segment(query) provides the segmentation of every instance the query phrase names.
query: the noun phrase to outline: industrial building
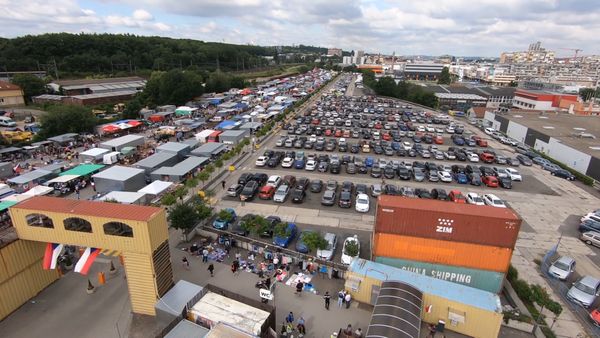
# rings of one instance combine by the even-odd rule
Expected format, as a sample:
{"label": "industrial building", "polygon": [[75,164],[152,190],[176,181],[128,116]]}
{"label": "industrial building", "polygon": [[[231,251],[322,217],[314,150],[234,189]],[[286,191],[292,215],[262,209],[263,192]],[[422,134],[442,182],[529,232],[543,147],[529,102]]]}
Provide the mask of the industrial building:
{"label": "industrial building", "polygon": [[159,180],[173,182],[180,182],[184,180],[194,174],[203,166],[208,163],[210,159],[206,157],[201,157],[191,156],[183,161],[178,163],[171,167],[162,167],[150,173],[150,178],[153,180]]}
{"label": "industrial building", "polygon": [[190,152],[190,146],[184,143],[176,142],[168,142],[161,145],[156,148],[156,152],[157,154],[165,152],[175,154],[180,160],[186,157]]}
{"label": "industrial building", "polygon": [[178,157],[176,153],[168,152],[160,152],[149,156],[135,163],[134,167],[145,170],[146,175],[150,175],[153,171],[161,167],[169,166],[173,166],[179,161]]}
{"label": "industrial building", "polygon": [[539,114],[540,112],[513,111],[508,113],[498,114],[486,111],[484,119],[485,124],[504,133],[509,137],[530,147],[560,162],[577,171],[600,181],[600,141],[598,141],[600,128],[600,120],[593,116],[579,116],[556,112]]}
{"label": "industrial building", "polygon": [[213,142],[209,142],[202,145],[196,149],[189,153],[194,156],[205,157],[212,158],[217,156],[223,152],[227,151],[227,145],[221,143]]}
{"label": "industrial building", "polygon": [[247,129],[243,130],[227,130],[220,134],[219,137],[221,143],[231,145],[235,145],[240,143],[241,141],[249,136],[249,133]]}
{"label": "industrial building", "polygon": [[88,106],[109,103],[115,103],[129,100],[145,87],[146,80],[138,77],[126,77],[122,78],[94,79],[66,80],[57,80],[47,85],[55,93],[63,93],[59,95],[55,94],[45,94],[32,98],[33,102],[39,104],[60,102],[66,104],[70,104]]}
{"label": "industrial building", "polygon": [[25,104],[23,90],[17,85],[8,82],[0,81],[0,108],[5,107],[9,107],[23,105]]}
{"label": "industrial building", "polygon": [[560,93],[544,91],[518,89],[515,93],[513,101],[513,107],[519,109],[523,109],[541,111],[554,111],[559,109],[560,102],[564,100],[574,102],[578,102],[578,95]]}
{"label": "industrial building", "polygon": [[444,64],[429,63],[425,63],[422,62],[418,63],[409,63],[405,64],[403,72],[405,80],[437,81],[444,67]]}
{"label": "industrial building", "polygon": [[143,135],[138,135],[130,134],[107,141],[99,144],[97,147],[107,149],[111,151],[119,151],[126,147],[135,147],[143,145],[145,143],[145,139]]}
{"label": "industrial building", "polygon": [[142,169],[120,166],[114,166],[92,176],[96,186],[96,190],[101,193],[108,193],[112,191],[136,191],[145,186],[145,171]]}

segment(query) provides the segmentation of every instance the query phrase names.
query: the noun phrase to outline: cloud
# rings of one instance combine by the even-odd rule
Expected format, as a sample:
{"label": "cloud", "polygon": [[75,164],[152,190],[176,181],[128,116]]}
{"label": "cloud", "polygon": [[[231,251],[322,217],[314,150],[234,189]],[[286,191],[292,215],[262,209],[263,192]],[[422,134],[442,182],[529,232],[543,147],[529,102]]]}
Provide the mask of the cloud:
{"label": "cloud", "polygon": [[13,36],[51,31],[130,32],[138,34],[155,34],[213,41],[225,41],[235,43],[253,43],[262,45],[301,44],[343,48],[347,50],[360,49],[364,51],[403,54],[440,54],[498,56],[502,51],[523,50],[532,42],[540,40],[545,47],[561,52],[560,48],[583,48],[586,55],[600,52],[600,1],[572,0],[422,0],[416,1],[392,0],[176,0],[86,0],[86,9],[76,0],[55,0],[50,4],[41,0],[16,1],[0,0],[0,18],[5,24],[0,35]]}

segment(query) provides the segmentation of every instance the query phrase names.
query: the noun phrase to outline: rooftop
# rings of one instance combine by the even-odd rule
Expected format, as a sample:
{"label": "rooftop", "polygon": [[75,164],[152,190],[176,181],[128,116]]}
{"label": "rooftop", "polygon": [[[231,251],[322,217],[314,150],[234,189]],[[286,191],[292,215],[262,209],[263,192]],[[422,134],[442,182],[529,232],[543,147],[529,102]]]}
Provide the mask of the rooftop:
{"label": "rooftop", "polygon": [[118,83],[138,81],[146,81],[140,77],[121,77],[119,78],[92,79],[68,80],[57,80],[53,83],[63,86],[91,85],[105,84],[110,83]]}
{"label": "rooftop", "polygon": [[541,115],[540,112],[528,112],[520,111],[518,112],[510,112],[499,116],[501,116],[551,137],[558,139],[561,142],[573,148],[596,157],[600,157],[600,117],[596,116],[582,116],[572,115],[564,113],[552,112]]}
{"label": "rooftop", "polygon": [[172,167],[162,167],[151,173],[154,175],[168,175],[183,176],[187,174],[209,161],[209,158],[203,157],[190,156],[188,158]]}
{"label": "rooftop", "polygon": [[120,166],[114,166],[107,169],[92,176],[95,180],[96,178],[114,180],[124,181],[140,173],[144,173],[144,170],[135,168]]}
{"label": "rooftop", "polygon": [[81,200],[76,200],[63,198],[40,196],[34,196],[10,208],[19,209],[63,213],[77,215],[110,218],[116,218],[135,221],[148,221],[163,210],[162,208],[134,205],[128,205],[115,203]]}
{"label": "rooftop", "polygon": [[139,140],[140,139],[144,139],[144,135],[139,135],[129,134],[131,135],[127,135],[120,137],[101,143],[101,146],[111,147],[117,147],[130,142]]}
{"label": "rooftop", "polygon": [[500,300],[496,294],[435,278],[362,259],[354,259],[348,270],[357,275],[361,275],[380,280],[384,277],[388,281],[399,281],[411,285],[425,293],[465,304],[488,311],[498,312],[502,312]]}
{"label": "rooftop", "polygon": [[156,148],[157,153],[162,152],[172,152],[177,153],[181,151],[183,151],[189,148],[190,147],[188,144],[176,142],[168,142],[166,143],[161,145]]}
{"label": "rooftop", "polygon": [[3,81],[0,81],[0,91],[18,90],[22,89],[20,87],[11,83]]}

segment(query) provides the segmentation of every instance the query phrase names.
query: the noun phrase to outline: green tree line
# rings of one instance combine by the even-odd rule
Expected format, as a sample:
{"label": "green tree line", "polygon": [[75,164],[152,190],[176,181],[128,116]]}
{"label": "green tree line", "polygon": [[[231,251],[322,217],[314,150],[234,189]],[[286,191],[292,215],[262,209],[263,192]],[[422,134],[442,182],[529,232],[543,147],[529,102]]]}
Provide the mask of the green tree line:
{"label": "green tree line", "polygon": [[268,61],[264,56],[272,56],[281,62],[291,62],[299,60],[279,60],[277,57],[280,52],[313,53],[323,53],[327,49],[303,45],[282,48],[247,45],[238,45],[186,39],[175,39],[163,37],[145,37],[126,34],[85,34],[51,33],[40,35],[30,35],[9,39],[0,38],[0,66],[11,71],[47,70],[54,76],[57,67],[59,74],[70,76],[89,74],[137,73],[142,71],[157,70],[167,71],[173,69],[184,69],[191,66],[210,71],[220,69],[224,71],[250,69],[267,65]]}
{"label": "green tree line", "polygon": [[376,94],[386,96],[393,97],[412,102],[433,108],[437,108],[438,104],[437,97],[431,92],[425,90],[420,86],[404,81],[397,82],[391,77],[387,76],[377,79],[376,80],[373,71],[367,70],[363,72],[363,83],[375,91]]}

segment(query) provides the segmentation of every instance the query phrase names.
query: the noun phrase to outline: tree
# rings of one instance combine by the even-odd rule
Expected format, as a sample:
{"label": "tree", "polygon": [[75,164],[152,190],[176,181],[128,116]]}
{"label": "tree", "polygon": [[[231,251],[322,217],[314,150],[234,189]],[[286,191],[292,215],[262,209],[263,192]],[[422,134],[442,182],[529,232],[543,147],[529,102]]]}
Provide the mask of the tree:
{"label": "tree", "polygon": [[195,208],[191,204],[187,203],[177,203],[170,211],[168,217],[170,224],[173,228],[180,229],[186,234],[198,224],[199,218]]}
{"label": "tree", "polygon": [[66,133],[73,133],[92,132],[98,121],[90,109],[91,108],[71,105],[49,105],[44,109],[48,112],[40,117],[41,130],[35,137],[42,139]]}
{"label": "tree", "polygon": [[217,215],[218,219],[229,223],[230,222],[233,220],[233,215],[226,209],[221,209]]}
{"label": "tree", "polygon": [[596,94],[596,90],[592,88],[583,88],[579,89],[579,95],[582,99],[584,102],[588,102],[597,96]]}
{"label": "tree", "polygon": [[359,245],[357,241],[348,241],[345,246],[345,250],[344,254],[348,255],[349,256],[354,257],[358,256],[359,252]]}
{"label": "tree", "polygon": [[312,231],[303,234],[302,240],[306,245],[308,247],[309,251],[311,251],[315,249],[324,249],[327,247],[328,243],[319,232]]}
{"label": "tree", "polygon": [[187,195],[188,191],[188,189],[184,186],[179,186],[173,193],[173,195],[178,199],[183,200],[183,198]]}
{"label": "tree", "polygon": [[287,237],[291,236],[291,231],[288,227],[288,224],[284,222],[279,222],[281,223],[277,223],[274,228],[274,235],[278,237]]}
{"label": "tree", "polygon": [[509,87],[516,87],[518,86],[518,82],[513,80],[511,80],[509,84]]}
{"label": "tree", "polygon": [[217,159],[214,163],[214,164],[216,168],[220,168],[223,167],[224,164],[222,159]]}
{"label": "tree", "polygon": [[440,84],[449,84],[451,83],[451,79],[448,67],[443,67],[442,71],[441,72],[437,83]]}
{"label": "tree", "polygon": [[16,74],[11,80],[12,83],[19,86],[23,90],[25,98],[27,102],[31,102],[31,97],[36,96],[46,93],[45,81],[32,74]]}
{"label": "tree", "polygon": [[202,180],[203,186],[205,182],[210,178],[210,174],[206,171],[205,170],[201,172],[197,175],[197,177],[201,182]]}
{"label": "tree", "polygon": [[270,224],[265,217],[259,215],[254,218],[255,228],[254,226],[255,232],[255,233],[259,235],[263,233],[268,232],[270,229]]}
{"label": "tree", "polygon": [[139,96],[136,96],[136,97],[127,103],[124,110],[121,116],[125,119],[136,119],[140,117],[140,112],[142,108],[142,104],[141,104]]}
{"label": "tree", "polygon": [[168,206],[170,206],[176,203],[177,201],[177,199],[173,194],[169,193],[167,194],[165,194],[161,199],[161,204]]}

